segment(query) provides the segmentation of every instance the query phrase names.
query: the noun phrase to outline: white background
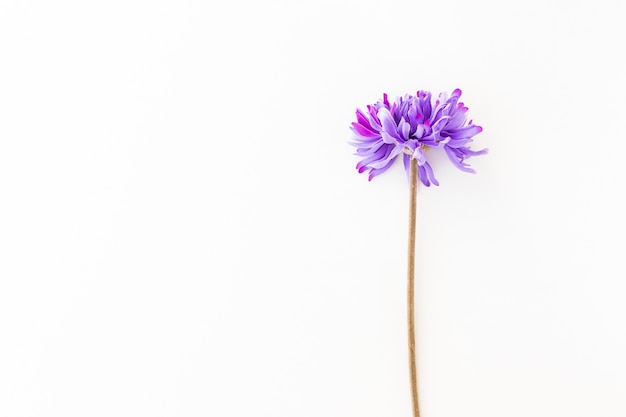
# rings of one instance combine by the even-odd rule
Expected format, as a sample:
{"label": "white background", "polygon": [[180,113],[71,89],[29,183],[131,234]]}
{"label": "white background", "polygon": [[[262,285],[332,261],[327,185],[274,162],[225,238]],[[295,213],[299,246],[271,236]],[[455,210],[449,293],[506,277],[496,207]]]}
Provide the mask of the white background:
{"label": "white background", "polygon": [[424,88],[436,92],[461,87],[472,118],[485,129],[476,139],[475,148],[490,147],[490,154],[473,160],[477,176],[458,172],[441,154],[429,153],[441,187],[419,189],[417,301],[420,392],[423,417],[626,416],[626,268],[624,264],[624,151],[625,77],[623,3],[616,1],[309,1],[245,1],[234,2],[170,1],[0,1],[0,416],[409,417],[410,411],[406,347],[405,276],[408,185],[400,164],[370,183],[353,169],[357,161],[347,143],[355,111],[388,92],[392,97]]}

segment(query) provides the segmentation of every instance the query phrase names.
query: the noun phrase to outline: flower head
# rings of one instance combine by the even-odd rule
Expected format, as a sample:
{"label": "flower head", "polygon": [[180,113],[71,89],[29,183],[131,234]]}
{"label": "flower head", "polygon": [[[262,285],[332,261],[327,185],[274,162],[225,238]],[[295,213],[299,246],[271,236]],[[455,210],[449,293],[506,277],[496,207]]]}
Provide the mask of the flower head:
{"label": "flower head", "polygon": [[359,173],[368,171],[370,181],[376,176],[386,171],[401,153],[407,173],[411,157],[417,161],[419,177],[424,185],[439,184],[426,157],[426,150],[433,148],[443,149],[453,164],[462,171],[475,172],[465,161],[468,157],[487,153],[487,149],[476,151],[470,150],[468,146],[474,136],[482,131],[482,127],[467,121],[466,114],[468,109],[459,99],[462,93],[460,89],[455,89],[450,96],[442,92],[434,102],[430,92],[418,91],[415,96],[407,94],[390,103],[386,93],[381,101],[367,107],[367,112],[357,109],[356,114],[357,122],[352,123],[351,128],[356,135],[356,139],[353,145],[357,148],[356,155],[363,157],[356,167]]}

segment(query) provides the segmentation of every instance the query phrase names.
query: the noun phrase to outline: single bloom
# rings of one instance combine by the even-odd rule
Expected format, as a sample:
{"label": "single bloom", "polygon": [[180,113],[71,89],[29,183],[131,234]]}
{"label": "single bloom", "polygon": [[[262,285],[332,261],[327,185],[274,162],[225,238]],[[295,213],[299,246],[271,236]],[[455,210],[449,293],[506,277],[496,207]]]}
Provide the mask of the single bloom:
{"label": "single bloom", "polygon": [[415,96],[407,94],[390,103],[386,93],[381,101],[367,107],[367,112],[357,109],[356,114],[357,121],[352,124],[351,128],[357,137],[352,144],[357,148],[356,155],[362,158],[356,167],[359,173],[368,172],[370,181],[376,176],[386,171],[401,153],[405,169],[408,173],[411,158],[417,159],[418,167],[418,174],[424,186],[439,185],[432,168],[426,159],[427,150],[434,148],[443,149],[452,163],[461,170],[467,172],[475,172],[465,160],[470,157],[487,153],[487,149],[476,151],[469,149],[473,137],[483,130],[480,126],[473,124],[471,119],[468,123],[466,115],[468,109],[459,99],[462,93],[460,89],[456,89],[449,96],[442,92],[434,102],[430,92],[418,91]]}

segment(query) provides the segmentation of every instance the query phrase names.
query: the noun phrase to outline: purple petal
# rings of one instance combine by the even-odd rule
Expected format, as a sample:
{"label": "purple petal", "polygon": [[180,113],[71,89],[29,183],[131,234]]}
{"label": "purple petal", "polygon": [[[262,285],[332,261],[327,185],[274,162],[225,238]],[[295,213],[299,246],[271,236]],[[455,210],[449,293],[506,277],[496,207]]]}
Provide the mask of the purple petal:
{"label": "purple petal", "polygon": [[424,169],[431,183],[435,185],[435,186],[439,186],[439,183],[435,177],[431,166],[427,161],[424,165]]}
{"label": "purple petal", "polygon": [[414,133],[415,137],[419,139],[420,139],[423,137],[426,130],[424,124],[419,124],[417,127],[415,132]]}
{"label": "purple petal", "polygon": [[389,144],[398,144],[398,139],[390,135],[386,132],[382,131],[384,132],[381,132],[381,136],[384,143]]}
{"label": "purple petal", "polygon": [[413,153],[412,158],[417,160],[419,166],[423,165],[426,161],[424,154],[421,148],[422,147],[416,147]]}
{"label": "purple petal", "polygon": [[381,125],[380,121],[378,118],[377,113],[377,109],[373,106],[368,106],[368,111],[371,117],[372,122],[378,126],[376,127],[380,127]]}
{"label": "purple petal", "polygon": [[383,146],[377,150],[369,156],[361,161],[357,164],[356,168],[359,169],[366,166],[372,162],[380,159],[385,157],[389,151],[388,146]]}
{"label": "purple petal", "polygon": [[443,116],[435,121],[432,125],[433,132],[434,131],[442,130],[442,129],[448,122],[452,117],[447,115]]}
{"label": "purple petal", "polygon": [[407,180],[411,179],[410,178],[410,156],[406,154],[403,154],[403,163],[405,171],[407,176]]}
{"label": "purple petal", "polygon": [[381,108],[378,112],[378,116],[381,122],[382,130],[381,134],[383,131],[396,139],[400,139],[397,130],[397,126],[389,110],[385,108]]}
{"label": "purple petal", "polygon": [[405,140],[409,139],[410,132],[411,128],[410,124],[405,121],[404,117],[402,117],[399,124],[398,129],[399,133],[400,131],[401,138]]}
{"label": "purple petal", "polygon": [[458,129],[463,128],[464,124],[465,124],[467,108],[465,106],[464,108],[460,108],[456,110],[447,124],[447,129]]}
{"label": "purple petal", "polygon": [[453,148],[458,148],[463,147],[469,143],[472,142],[472,138],[464,138],[460,139],[452,139],[446,144],[449,146]]}
{"label": "purple petal", "polygon": [[408,110],[407,113],[407,118],[411,128],[409,133],[415,132],[415,130],[417,126],[417,110],[415,106],[411,105]]}
{"label": "purple petal", "polygon": [[470,138],[482,132],[483,128],[477,125],[469,125],[463,128],[446,130],[449,135],[455,139]]}
{"label": "purple petal", "polygon": [[352,142],[348,142],[352,145],[358,148],[367,148],[372,146],[378,142],[382,142],[381,138],[366,138],[358,135],[351,126],[351,130],[355,133],[355,137],[354,137]]}
{"label": "purple petal", "polygon": [[358,123],[372,130],[374,130],[373,129],[365,115],[360,109],[357,109],[356,111],[356,115]]}
{"label": "purple petal", "polygon": [[371,168],[378,169],[384,166],[389,162],[392,161],[402,152],[403,148],[402,146],[394,146],[392,147],[388,147],[392,149],[391,150],[385,158],[371,163],[369,165]]}
{"label": "purple petal", "polygon": [[454,149],[447,146],[444,147],[444,148],[447,155],[450,160],[456,167],[462,171],[471,173],[475,173],[475,169],[474,171],[468,164],[464,163],[462,158],[461,158],[456,154]]}
{"label": "purple petal", "polygon": [[375,138],[373,137],[377,137],[381,136],[378,133],[367,128],[361,124],[353,122],[352,125],[357,134],[366,137]]}
{"label": "purple petal", "polygon": [[476,151],[474,151],[468,148],[462,147],[463,148],[458,148],[458,150],[468,157],[473,156],[475,156],[484,155],[488,153],[488,149],[486,148]]}
{"label": "purple petal", "polygon": [[357,146],[357,151],[356,149],[355,155],[367,157],[380,148],[380,146],[384,145],[384,142],[380,141],[370,146]]}
{"label": "purple petal", "polygon": [[414,139],[408,139],[404,144],[405,148],[409,150],[412,154],[415,150],[419,145],[418,141]]}
{"label": "purple petal", "polygon": [[377,169],[371,169],[368,177],[368,181],[370,181],[375,177],[383,173],[387,170],[388,170],[391,165],[393,164],[394,160],[391,160],[387,165],[381,168]]}
{"label": "purple petal", "polygon": [[431,186],[430,185],[430,184],[427,174],[423,165],[419,166],[418,167],[418,174],[419,178],[423,184],[427,187]]}

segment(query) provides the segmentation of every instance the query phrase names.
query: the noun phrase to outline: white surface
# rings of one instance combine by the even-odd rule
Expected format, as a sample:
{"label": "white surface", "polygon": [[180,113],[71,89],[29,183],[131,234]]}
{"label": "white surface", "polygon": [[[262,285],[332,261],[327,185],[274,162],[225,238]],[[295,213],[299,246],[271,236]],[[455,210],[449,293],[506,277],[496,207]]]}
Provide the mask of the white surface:
{"label": "white surface", "polygon": [[384,91],[394,96],[422,89],[438,91],[461,87],[472,118],[486,129],[476,139],[476,147],[490,147],[490,155],[472,160],[479,175],[466,175],[438,156],[433,164],[442,187],[419,190],[417,298],[420,390],[424,417],[626,416],[626,269],[623,264],[625,115],[624,8],[619,1],[504,2],[488,1],[329,1],[253,1],[213,3],[197,1],[0,2],[0,416],[406,417],[410,416],[405,327],[405,264],[407,185],[400,165],[370,183],[355,171],[348,127],[355,108],[376,100]]}

